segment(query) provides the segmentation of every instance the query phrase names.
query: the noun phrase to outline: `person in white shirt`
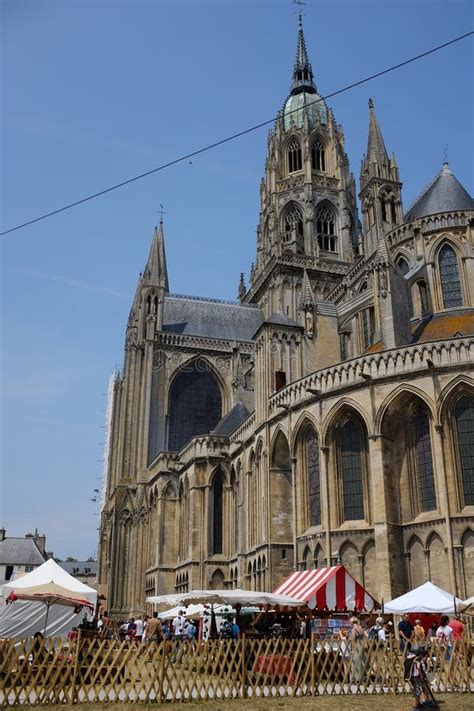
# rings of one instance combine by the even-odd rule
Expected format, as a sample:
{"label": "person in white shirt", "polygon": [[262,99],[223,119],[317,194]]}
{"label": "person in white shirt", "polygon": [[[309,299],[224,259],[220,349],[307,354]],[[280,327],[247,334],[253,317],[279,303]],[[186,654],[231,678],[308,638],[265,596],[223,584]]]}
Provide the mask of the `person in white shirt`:
{"label": "person in white shirt", "polygon": [[182,639],[184,632],[184,620],[183,613],[181,610],[173,620],[173,634],[175,639]]}
{"label": "person in white shirt", "polygon": [[451,657],[452,641],[452,634],[453,630],[449,625],[449,617],[446,615],[442,615],[440,619],[440,625],[436,631],[436,639],[438,643],[441,647],[445,649],[445,653],[444,657],[446,661],[449,661]]}
{"label": "person in white shirt", "polygon": [[136,631],[135,638],[137,641],[141,641],[143,637],[144,629],[144,623],[142,619],[141,614],[135,621],[136,627]]}

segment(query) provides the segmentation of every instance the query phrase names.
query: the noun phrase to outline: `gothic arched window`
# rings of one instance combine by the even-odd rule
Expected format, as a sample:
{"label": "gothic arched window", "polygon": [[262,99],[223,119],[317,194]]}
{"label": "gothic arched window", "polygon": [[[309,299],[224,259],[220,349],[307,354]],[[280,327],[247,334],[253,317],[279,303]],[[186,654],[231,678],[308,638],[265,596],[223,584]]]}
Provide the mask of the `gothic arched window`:
{"label": "gothic arched window", "polygon": [[317,208],[316,215],[316,231],[318,244],[320,249],[326,251],[333,252],[337,252],[337,241],[335,227],[335,218],[333,210],[327,204]]}
{"label": "gothic arched window", "polygon": [[213,516],[212,520],[213,524],[212,529],[212,554],[222,554],[223,550],[223,485],[222,474],[219,470],[214,477],[212,489],[212,510]]}
{"label": "gothic arched window", "polygon": [[421,512],[434,510],[437,506],[431,443],[430,424],[430,415],[425,403],[419,402],[413,408],[408,418],[407,431],[410,440],[412,455],[412,467],[414,475],[412,479],[414,497],[417,504],[415,508]]}
{"label": "gothic arched window", "polygon": [[301,145],[299,141],[296,137],[293,137],[289,143],[287,148],[288,162],[288,172],[291,173],[303,170],[302,169],[302,156]]}
{"label": "gothic arched window", "polygon": [[318,139],[312,143],[311,150],[312,169],[324,172],[326,171],[326,165],[325,148],[323,143]]}
{"label": "gothic arched window", "polygon": [[174,379],[171,385],[169,399],[169,424],[168,451],[178,451],[193,437],[200,434],[207,434],[216,426],[222,416],[222,399],[219,385],[215,376],[205,361],[198,360],[183,369]]}
{"label": "gothic arched window", "polygon": [[463,305],[460,276],[459,273],[457,256],[453,248],[446,244],[440,249],[438,260],[440,277],[443,300],[444,308],[449,308]]}
{"label": "gothic arched window", "polygon": [[321,491],[319,461],[319,451],[317,435],[312,426],[307,428],[306,439],[306,452],[307,474],[309,506],[309,522],[310,526],[316,526],[321,524]]}
{"label": "gothic arched window", "polygon": [[458,400],[454,409],[455,430],[459,467],[460,471],[461,487],[463,498],[463,502],[465,506],[474,505],[474,398],[465,395]]}
{"label": "gothic arched window", "polygon": [[338,430],[338,448],[340,472],[340,477],[342,485],[342,506],[344,520],[359,520],[365,518],[364,499],[364,473],[365,439],[361,425],[355,419],[351,418]]}
{"label": "gothic arched window", "polygon": [[[401,271],[404,277],[410,270],[407,260],[401,257],[397,260],[397,264]],[[411,289],[408,285],[408,296],[409,314],[411,318],[413,315],[413,301],[411,291]]]}
{"label": "gothic arched window", "polygon": [[303,252],[303,218],[301,210],[294,204],[286,213],[284,221],[284,232],[285,242],[295,242]]}
{"label": "gothic arched window", "polygon": [[424,280],[418,280],[417,283],[418,292],[420,308],[420,314],[421,316],[425,314],[429,311],[428,298],[426,283]]}

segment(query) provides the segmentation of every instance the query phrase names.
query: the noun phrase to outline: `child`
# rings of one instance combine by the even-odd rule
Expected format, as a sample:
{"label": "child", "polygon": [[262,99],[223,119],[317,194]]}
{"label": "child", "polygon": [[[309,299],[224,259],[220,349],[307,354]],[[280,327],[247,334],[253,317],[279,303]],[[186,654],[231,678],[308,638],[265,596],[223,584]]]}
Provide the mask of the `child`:
{"label": "child", "polygon": [[414,645],[408,652],[404,662],[404,679],[411,684],[414,701],[413,709],[422,709],[427,701],[425,690],[426,681],[425,678],[425,672],[423,662],[423,657],[427,654],[423,647]]}

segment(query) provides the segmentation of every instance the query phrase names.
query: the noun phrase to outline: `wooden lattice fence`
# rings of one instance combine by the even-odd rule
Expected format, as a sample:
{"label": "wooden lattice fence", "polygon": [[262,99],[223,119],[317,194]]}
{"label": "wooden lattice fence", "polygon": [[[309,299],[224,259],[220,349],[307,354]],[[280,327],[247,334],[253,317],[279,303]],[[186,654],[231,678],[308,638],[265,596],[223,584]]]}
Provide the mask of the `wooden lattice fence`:
{"label": "wooden lattice fence", "polygon": [[[410,689],[403,679],[403,659],[395,642],[376,644],[367,639],[352,646],[342,640],[331,642],[303,640],[228,640],[203,643],[166,642],[149,646],[142,644],[95,639],[79,639],[73,642],[49,638],[39,645],[32,641],[0,640],[0,706],[98,702],[118,702],[177,701],[317,695],[407,693]],[[435,644],[428,647],[427,668],[433,692],[452,690],[467,692],[474,690],[474,676],[471,664],[471,646],[458,641],[449,652]]]}

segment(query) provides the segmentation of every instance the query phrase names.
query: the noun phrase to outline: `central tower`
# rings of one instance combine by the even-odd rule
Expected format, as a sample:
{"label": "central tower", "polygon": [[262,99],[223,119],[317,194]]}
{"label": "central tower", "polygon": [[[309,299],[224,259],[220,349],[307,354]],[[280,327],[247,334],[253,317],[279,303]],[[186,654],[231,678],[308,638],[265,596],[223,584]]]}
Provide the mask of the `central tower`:
{"label": "central tower", "polygon": [[250,276],[250,289],[246,292],[242,281],[239,290],[241,301],[259,306],[263,310],[264,322],[256,336],[256,367],[268,375],[258,383],[255,391],[257,419],[266,417],[266,404],[272,393],[316,368],[324,367],[341,356],[335,305],[328,300],[329,294],[340,282],[357,256],[358,224],[355,181],[350,172],[342,128],[335,123],[334,115],[318,92],[308,55],[300,15],[295,62],[290,91],[268,137],[268,154],[260,190],[260,218],[257,230],[257,252]]}
{"label": "central tower", "polygon": [[[277,117],[275,127],[268,134],[268,154],[260,190],[260,219],[257,231],[257,256],[251,271],[249,292],[242,297],[246,302],[259,303],[267,316],[280,309],[286,315],[298,321],[299,296],[303,285],[303,270],[307,268],[311,284],[318,298],[323,298],[337,282],[336,275],[345,273],[342,265],[348,266],[355,258],[358,228],[355,181],[350,172],[342,127],[336,124],[333,113],[318,93],[308,56],[300,15],[296,55],[289,95]],[[275,281],[274,267],[283,260],[297,280],[292,283],[295,298],[289,300]]]}

